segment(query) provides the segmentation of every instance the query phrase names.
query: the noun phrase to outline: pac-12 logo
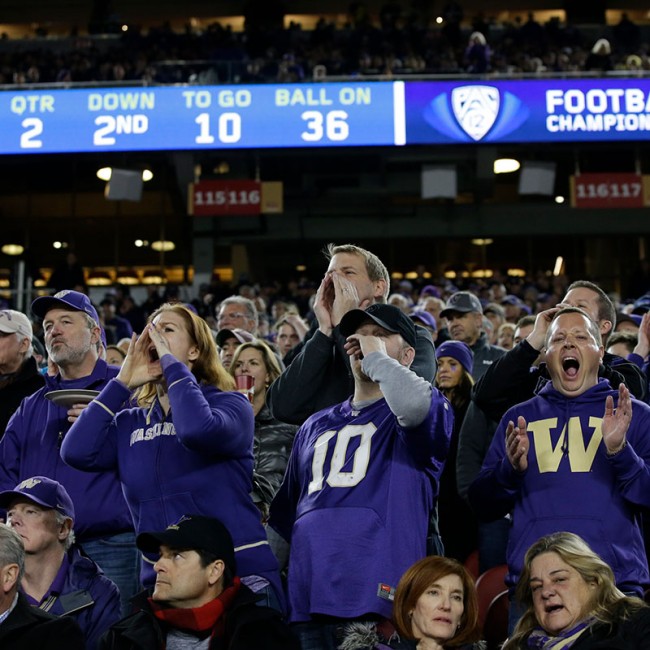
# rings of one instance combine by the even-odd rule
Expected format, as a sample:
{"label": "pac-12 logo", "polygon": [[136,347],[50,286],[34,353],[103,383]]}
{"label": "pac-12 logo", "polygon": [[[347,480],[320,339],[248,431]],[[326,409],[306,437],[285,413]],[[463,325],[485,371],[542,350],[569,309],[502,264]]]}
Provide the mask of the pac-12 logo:
{"label": "pac-12 logo", "polygon": [[458,123],[465,132],[476,141],[481,140],[487,133],[493,125],[499,112],[500,98],[498,88],[486,86],[462,86],[452,90],[451,97],[452,109]]}
{"label": "pac-12 logo", "polygon": [[424,118],[434,129],[455,140],[466,141],[496,141],[518,128],[530,116],[527,107],[512,93],[507,91],[501,92],[497,87],[483,84],[475,84],[454,87],[450,93],[441,93],[432,100],[424,110]]}

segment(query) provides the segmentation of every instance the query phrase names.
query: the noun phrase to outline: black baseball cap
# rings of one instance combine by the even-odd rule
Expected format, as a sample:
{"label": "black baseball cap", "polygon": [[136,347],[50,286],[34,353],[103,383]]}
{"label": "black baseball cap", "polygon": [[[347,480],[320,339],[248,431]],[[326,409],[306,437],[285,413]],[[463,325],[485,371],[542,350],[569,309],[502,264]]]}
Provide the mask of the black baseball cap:
{"label": "black baseball cap", "polygon": [[474,312],[483,313],[483,311],[481,303],[477,296],[467,291],[460,291],[451,295],[448,300],[444,309],[440,313],[440,317],[446,317],[453,312],[467,313]]}
{"label": "black baseball cap", "polygon": [[236,569],[234,546],[231,534],[223,523],[215,518],[198,515],[184,515],[175,523],[167,527],[164,531],[156,532],[144,532],[137,536],[136,545],[140,550],[150,553],[158,553],[161,545],[167,546],[178,549],[201,550],[212,553],[222,560],[227,568],[235,575]]}
{"label": "black baseball cap", "polygon": [[345,314],[340,324],[339,328],[343,336],[347,337],[355,333],[360,325],[368,320],[371,320],[381,327],[391,332],[400,334],[406,343],[414,348],[416,347],[417,337],[415,325],[411,318],[398,308],[391,305],[378,303],[370,306],[365,310],[357,309],[352,310]]}

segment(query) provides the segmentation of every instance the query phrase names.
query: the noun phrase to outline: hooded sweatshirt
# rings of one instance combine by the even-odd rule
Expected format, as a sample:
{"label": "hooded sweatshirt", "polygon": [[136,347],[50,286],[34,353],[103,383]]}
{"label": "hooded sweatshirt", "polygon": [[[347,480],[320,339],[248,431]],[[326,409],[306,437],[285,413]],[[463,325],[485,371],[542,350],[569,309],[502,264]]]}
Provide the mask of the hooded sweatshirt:
{"label": "hooded sweatshirt", "polygon": [[[642,594],[650,581],[641,528],[641,507],[650,507],[650,406],[633,399],[632,418],[626,437],[626,447],[610,457],[603,442],[601,429],[607,395],[612,395],[616,405],[618,394],[603,378],[597,384],[577,397],[567,398],[548,383],[535,398],[511,408],[502,419],[493,439],[479,475],[469,488],[469,500],[480,518],[486,520],[496,519],[512,512],[512,522],[507,551],[508,575],[505,583],[514,587],[520,574],[526,549],[542,536],[559,531],[568,531],[580,535],[613,569],[620,590]],[[519,474],[511,465],[505,452],[505,431],[509,421],[516,422],[519,416],[525,417],[530,444],[527,470]]]}
{"label": "hooded sweatshirt", "polygon": [[[219,518],[231,532],[235,545],[238,574],[242,576],[257,575],[264,577],[273,585],[276,593],[281,594],[277,563],[269,547],[259,512],[251,498],[253,467],[253,411],[245,397],[235,392],[224,392],[213,386],[199,384],[186,366],[169,354],[162,356],[161,363],[169,391],[170,411],[166,415],[157,399],[149,408],[122,408],[132,394],[120,381],[112,380],[73,424],[60,451],[66,462],[79,469],[113,471],[119,476],[137,533],[154,530],[162,530],[185,514],[201,514]],[[141,576],[144,585],[152,585],[156,576],[152,566],[158,555],[145,554]]]}

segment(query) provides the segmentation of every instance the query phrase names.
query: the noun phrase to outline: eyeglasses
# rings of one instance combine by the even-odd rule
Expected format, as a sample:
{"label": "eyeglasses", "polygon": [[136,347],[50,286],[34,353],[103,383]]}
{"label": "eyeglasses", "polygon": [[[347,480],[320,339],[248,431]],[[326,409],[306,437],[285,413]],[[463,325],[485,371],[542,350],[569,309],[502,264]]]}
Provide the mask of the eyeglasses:
{"label": "eyeglasses", "polygon": [[234,320],[243,318],[247,318],[247,314],[240,312],[231,312],[233,313],[228,313],[220,315],[219,314],[218,321],[230,320]]}

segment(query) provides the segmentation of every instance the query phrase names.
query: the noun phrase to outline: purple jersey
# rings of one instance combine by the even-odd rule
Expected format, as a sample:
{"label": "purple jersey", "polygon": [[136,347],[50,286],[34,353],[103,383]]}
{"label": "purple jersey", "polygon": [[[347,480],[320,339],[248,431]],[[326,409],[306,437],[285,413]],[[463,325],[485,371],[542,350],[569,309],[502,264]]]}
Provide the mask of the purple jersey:
{"label": "purple jersey", "polygon": [[400,426],[383,398],[360,410],[353,410],[350,400],[315,414],[298,430],[284,481],[271,507],[271,524],[291,545],[288,586],[292,622],[308,621],[313,613],[351,619],[371,612],[389,617],[392,605],[381,586],[395,587],[402,574],[411,564],[425,556],[428,522],[447,452],[453,423],[452,409],[437,389],[433,389],[431,404],[427,417],[419,426],[407,429]]}

